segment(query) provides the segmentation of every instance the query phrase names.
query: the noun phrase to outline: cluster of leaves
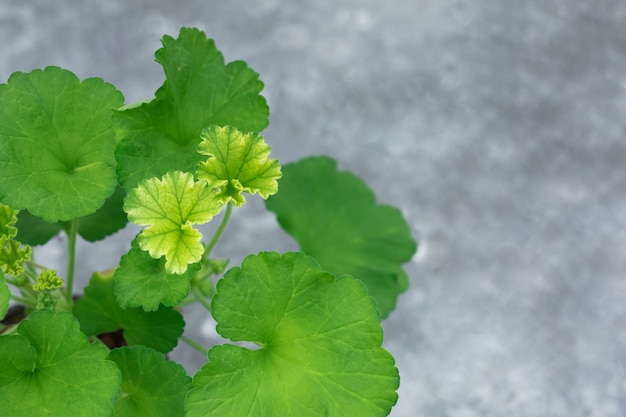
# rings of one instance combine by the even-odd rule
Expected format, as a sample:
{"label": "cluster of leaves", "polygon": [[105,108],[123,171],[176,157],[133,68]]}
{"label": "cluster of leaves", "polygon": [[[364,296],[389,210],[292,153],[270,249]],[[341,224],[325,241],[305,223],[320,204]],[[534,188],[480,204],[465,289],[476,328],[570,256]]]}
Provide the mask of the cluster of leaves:
{"label": "cluster of leaves", "polygon": [[[309,158],[283,166],[269,157],[271,149],[259,133],[268,125],[269,112],[258,75],[242,61],[226,63],[212,41],[197,29],[182,28],[177,40],[167,35],[155,55],[165,74],[165,81],[150,100],[127,106],[114,86],[94,77],[81,81],[71,71],[55,67],[14,74],[0,88],[0,290],[0,318],[5,316],[11,298],[26,305],[29,316],[18,325],[0,327],[0,397],[7,415],[104,416],[263,416],[268,415],[327,416],[386,416],[396,401],[399,378],[392,356],[381,347],[383,334],[380,321],[393,310],[397,296],[409,285],[402,266],[417,250],[406,222],[396,208],[377,204],[370,188],[354,174],[338,171],[336,162],[328,157]],[[253,254],[221,276],[227,263],[210,257],[234,209],[246,203],[245,193],[262,196],[282,227],[298,241],[302,252]],[[195,301],[205,305],[217,322],[217,333],[234,342],[253,342],[257,350],[226,343],[208,350],[208,361],[191,379],[180,365],[164,357],[182,340],[207,352],[183,335],[185,323],[180,308]],[[130,221],[143,227],[113,271],[95,272],[80,298],[72,301],[74,256],[77,235],[88,241],[100,240],[124,227]],[[41,245],[62,231],[68,235],[68,271],[64,282],[56,273],[31,261],[31,245]],[[98,335],[122,331],[126,346],[109,349],[100,342]],[[221,223],[208,243],[196,227],[221,215]]]}

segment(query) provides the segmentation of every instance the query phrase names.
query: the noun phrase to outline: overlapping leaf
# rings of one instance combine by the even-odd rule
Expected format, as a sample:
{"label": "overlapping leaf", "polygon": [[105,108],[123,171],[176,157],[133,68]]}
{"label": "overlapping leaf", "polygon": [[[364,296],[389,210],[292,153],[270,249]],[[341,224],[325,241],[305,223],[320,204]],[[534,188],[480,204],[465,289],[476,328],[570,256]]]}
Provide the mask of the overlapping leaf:
{"label": "overlapping leaf", "polygon": [[116,301],[114,294],[114,282],[112,274],[97,273],[92,276],[89,284],[84,291],[84,296],[76,300],[73,311],[74,315],[78,318],[82,331],[89,336],[112,332],[122,329],[124,338],[129,345],[142,344],[163,353],[169,352],[176,346],[178,339],[183,332],[184,326],[184,320],[179,312],[169,307],[161,306],[156,312],[146,312],[140,308],[130,308],[122,309]]}
{"label": "overlapping leaf", "polygon": [[196,151],[202,129],[211,125],[232,125],[245,132],[259,132],[268,125],[269,110],[264,98],[260,94],[264,84],[258,79],[258,75],[243,62],[237,61],[225,65],[223,56],[216,48],[213,40],[209,40],[203,32],[196,29],[182,28],[178,40],[166,35],[163,39],[163,47],[155,53],[156,61],[163,66],[166,80],[156,93],[152,101],[129,107],[114,114],[114,121],[120,141],[116,150],[119,180],[126,189],[134,188],[140,181],[153,177],[160,177],[167,172],[177,170],[193,173],[196,165],[202,158]]}
{"label": "overlapping leaf", "polygon": [[30,246],[22,247],[20,242],[11,239],[5,247],[0,248],[0,269],[7,275],[11,275],[15,276],[24,271],[23,263],[31,259],[30,258],[32,251]]}
{"label": "overlapping leaf", "polygon": [[17,211],[11,209],[10,207],[0,203],[0,247],[2,247],[11,239],[16,236],[18,229],[14,226],[17,221]]}
{"label": "overlapping leaf", "polygon": [[4,319],[9,307],[9,303],[11,298],[11,293],[6,283],[5,275],[1,269],[0,271],[0,320]]}
{"label": "overlapping leaf", "polygon": [[114,417],[134,417],[138,416],[161,417],[179,417],[184,415],[184,403],[185,395],[191,387],[191,379],[187,376],[183,367],[174,362],[166,360],[163,354],[144,346],[134,346],[114,349],[109,353],[109,359],[116,363],[122,374],[121,395],[116,405]]}
{"label": "overlapping leaf", "polygon": [[117,184],[114,155],[115,141],[112,129],[111,110],[123,104],[123,95],[111,85],[95,77],[81,81],[69,71],[56,67],[26,73],[17,72],[11,75],[7,84],[0,85],[0,188],[0,197],[4,203],[17,210],[27,209],[33,214],[49,221],[69,220],[95,212],[113,192]]}
{"label": "overlapping leaf", "polygon": [[265,199],[278,191],[278,180],[281,176],[280,166],[277,160],[268,159],[271,149],[264,141],[263,137],[255,133],[249,133],[245,134],[232,126],[212,126],[202,131],[202,141],[198,147],[198,152],[209,157],[206,161],[200,162],[196,174],[198,178],[207,181],[211,187],[217,187],[219,191],[217,195],[224,203],[233,202],[237,207],[245,204],[245,198],[241,193],[259,194]]}
{"label": "overlapping leaf", "polygon": [[188,265],[199,262],[204,252],[204,248],[201,242],[202,234],[192,225],[207,223],[222,209],[222,202],[215,197],[215,192],[205,181],[195,181],[192,174],[175,171],[166,173],[162,179],[152,178],[141,182],[138,187],[130,190],[125,200],[124,209],[128,214],[128,219],[139,225],[149,226],[141,231],[137,239],[140,248],[149,252],[154,259],[165,257],[165,269],[170,274],[184,274]]}
{"label": "overlapping leaf", "polygon": [[[95,213],[79,218],[78,223],[78,234],[87,241],[94,242],[102,239],[122,229],[128,222],[126,215],[122,207],[124,198],[126,194],[125,190],[118,186],[112,195],[107,198],[102,206]],[[68,230],[70,226],[70,222],[64,222],[50,223],[37,216],[34,216],[24,209],[17,214],[18,219],[17,224],[18,230],[17,239],[26,244],[33,245],[41,245],[46,243],[53,237],[63,230]]]}
{"label": "overlapping leaf", "polygon": [[276,213],[280,225],[298,241],[301,250],[317,259],[325,270],[338,274],[349,274],[363,281],[376,301],[384,318],[394,309],[398,294],[407,289],[408,281],[401,265],[410,260],[416,250],[416,243],[412,237],[409,226],[399,210],[390,206],[376,204],[374,194],[364,182],[352,173],[337,171],[336,162],[328,157],[312,157],[283,167],[284,177],[281,181],[281,191],[266,202],[268,209]]}
{"label": "overlapping leaf", "polygon": [[361,282],[348,276],[337,278],[321,270],[315,260],[301,253],[263,253],[247,257],[240,268],[230,269],[219,283],[212,304],[212,312],[218,324],[216,329],[221,335],[234,341],[252,341],[262,346],[256,351],[232,345],[214,346],[209,353],[209,361],[194,377],[194,389],[187,395],[187,417],[211,416],[228,417],[294,416],[303,417],[338,416],[381,417],[387,415],[397,399],[398,373],[391,355],[381,347],[383,335],[375,303]]}
{"label": "overlapping leaf", "polygon": [[2,398],[2,416],[45,416],[106,417],[111,416],[120,387],[120,372],[113,362],[106,360],[108,352],[102,345],[88,343],[87,338],[80,332],[78,321],[68,313],[55,313],[50,310],[45,309],[32,313],[29,318],[21,323],[15,336],[0,336],[0,398]]}
{"label": "overlapping leaf", "polygon": [[165,270],[165,258],[155,259],[138,247],[137,241],[133,240],[130,251],[121,258],[119,267],[115,272],[115,294],[118,302],[123,308],[132,307],[141,307],[146,311],[156,311],[161,303],[166,306],[174,306],[180,303],[188,294],[190,290],[190,281],[194,274],[200,269],[200,264],[191,264],[183,275],[171,274]]}

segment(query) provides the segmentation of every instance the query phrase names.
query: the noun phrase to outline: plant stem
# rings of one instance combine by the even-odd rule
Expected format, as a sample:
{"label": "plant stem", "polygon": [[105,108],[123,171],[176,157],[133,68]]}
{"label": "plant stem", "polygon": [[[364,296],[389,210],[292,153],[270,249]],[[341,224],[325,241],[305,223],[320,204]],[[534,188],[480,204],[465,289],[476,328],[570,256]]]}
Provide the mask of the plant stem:
{"label": "plant stem", "polygon": [[223,233],[228,223],[231,216],[233,204],[232,203],[228,203],[224,216],[221,222],[211,240],[206,247],[205,250],[204,256],[207,258],[219,239]]}
{"label": "plant stem", "polygon": [[191,347],[200,352],[204,355],[206,356],[208,350],[203,346],[199,343],[181,334],[180,339],[180,340],[187,344]]}
{"label": "plant stem", "polygon": [[194,295],[197,301],[201,303],[205,308],[206,310],[210,312],[211,308],[210,304],[206,299],[198,287],[192,285],[191,288]]}
{"label": "plant stem", "polygon": [[73,289],[74,273],[75,265],[76,243],[77,234],[78,226],[78,218],[74,218],[71,223],[70,229],[68,233],[68,255],[67,278],[67,282],[66,299],[69,305],[72,303]]}
{"label": "plant stem", "polygon": [[42,269],[49,269],[42,265],[37,263],[33,261],[27,261],[24,263],[35,268]]}
{"label": "plant stem", "polygon": [[15,301],[16,301],[21,304],[28,307],[36,307],[36,301],[23,297],[13,294],[12,293],[11,298]]}

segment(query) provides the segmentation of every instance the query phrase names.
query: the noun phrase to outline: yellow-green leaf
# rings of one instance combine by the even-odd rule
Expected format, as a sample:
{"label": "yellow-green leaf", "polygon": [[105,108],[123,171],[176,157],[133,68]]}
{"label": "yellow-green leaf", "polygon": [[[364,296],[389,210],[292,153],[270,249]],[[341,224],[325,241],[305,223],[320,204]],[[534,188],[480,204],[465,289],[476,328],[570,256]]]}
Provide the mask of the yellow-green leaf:
{"label": "yellow-green leaf", "polygon": [[153,178],[140,182],[138,187],[131,190],[125,200],[124,207],[130,221],[142,226],[147,226],[139,235],[137,239],[140,248],[148,252],[155,260],[165,256],[165,268],[168,273],[183,274],[189,264],[199,262],[205,250],[201,242],[202,235],[192,225],[206,223],[219,213],[222,207],[222,202],[216,198],[215,190],[203,181],[195,181],[192,174],[175,171],[165,174],[161,179]]}
{"label": "yellow-green leaf", "polygon": [[202,141],[198,147],[198,152],[209,157],[206,161],[200,163],[196,174],[198,178],[206,180],[210,186],[218,188],[218,197],[226,203],[232,201],[238,208],[246,202],[242,192],[253,194],[257,193],[265,199],[278,191],[278,179],[282,176],[279,161],[268,158],[271,149],[264,141],[263,137],[255,133],[244,133],[231,126],[219,127],[215,125],[203,130],[201,135]]}

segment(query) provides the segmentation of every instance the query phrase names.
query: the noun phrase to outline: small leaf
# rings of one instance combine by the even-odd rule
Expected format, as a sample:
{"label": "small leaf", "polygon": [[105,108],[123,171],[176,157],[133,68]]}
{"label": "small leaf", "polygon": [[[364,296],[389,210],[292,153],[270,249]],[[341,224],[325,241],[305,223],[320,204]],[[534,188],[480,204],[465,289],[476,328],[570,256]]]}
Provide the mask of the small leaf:
{"label": "small leaf", "polygon": [[144,346],[135,346],[112,349],[108,358],[117,364],[122,373],[122,393],[116,405],[114,417],[132,417],[139,416],[162,417],[178,417],[184,415],[184,399],[191,386],[191,379],[187,375],[183,367],[174,362],[166,360],[163,354]]}
{"label": "small leaf", "polygon": [[169,352],[176,346],[178,339],[183,332],[184,326],[184,320],[179,312],[169,307],[161,306],[156,312],[146,312],[140,308],[132,308],[122,309],[117,302],[114,295],[114,282],[112,274],[108,275],[96,273],[91,277],[89,285],[84,289],[84,296],[75,301],[73,312],[80,322],[81,330],[88,336],[112,332],[122,329],[124,338],[129,345],[142,344],[163,353]]}
{"label": "small leaf", "polygon": [[33,290],[38,291],[48,291],[57,289],[62,287],[64,284],[61,278],[57,274],[55,270],[45,269],[36,277],[36,282],[33,286]]}
{"label": "small leaf", "polygon": [[115,272],[115,294],[118,302],[123,308],[132,307],[141,307],[146,311],[156,311],[161,303],[166,306],[177,306],[190,292],[190,280],[199,269],[199,264],[190,265],[185,273],[181,275],[168,273],[165,269],[165,258],[153,259],[147,252],[140,249],[135,239],[132,243],[130,251],[121,258],[119,267]]}
{"label": "small leaf", "polygon": [[120,390],[120,373],[115,364],[107,359],[107,349],[97,344],[90,345],[85,336],[80,332],[78,321],[68,313],[55,313],[47,309],[32,312],[29,318],[21,323],[17,329],[18,335],[12,336],[0,336],[0,398],[2,398],[2,414],[8,416],[48,416],[107,417],[111,415]]}
{"label": "small leaf", "polygon": [[0,86],[0,190],[3,202],[17,210],[27,209],[33,214],[53,223],[87,215],[96,211],[113,192],[117,183],[115,169],[114,149],[116,144],[112,129],[111,110],[123,104],[123,95],[111,85],[100,79],[92,78],[81,81],[71,72],[57,67],[48,67],[28,73],[17,72],[11,75],[7,83]]}
{"label": "small leaf", "polygon": [[360,178],[351,173],[337,171],[336,161],[326,157],[311,157],[283,167],[284,177],[281,181],[281,192],[266,201],[267,208],[276,214],[280,225],[299,243],[301,250],[317,259],[324,269],[336,274],[349,274],[363,281],[378,304],[381,313],[384,318],[394,309],[398,294],[407,289],[408,281],[401,265],[410,260],[417,248],[409,227],[399,210],[391,206],[376,204],[374,193]]}
{"label": "small leaf", "polygon": [[200,241],[202,237],[201,233],[192,227],[193,224],[202,224],[209,221],[220,212],[223,203],[215,198],[215,192],[203,181],[194,181],[193,174],[174,171],[164,175],[162,179],[152,178],[141,182],[138,187],[130,190],[124,204],[124,209],[128,214],[128,218],[136,224],[148,227],[141,231],[137,239],[140,248],[149,252],[155,260],[165,255],[165,268],[168,273],[183,274],[187,269],[187,265],[199,262],[204,252],[204,248]]}
{"label": "small leaf", "polygon": [[16,236],[18,230],[15,226],[17,219],[17,211],[12,209],[8,206],[0,203],[0,247],[2,247],[11,239]]}
{"label": "small leaf", "polygon": [[263,130],[268,124],[269,109],[264,98],[260,94],[264,84],[258,79],[258,74],[241,61],[232,62],[226,65],[222,55],[201,30],[181,28],[178,40],[166,35],[162,41],[163,47],[155,53],[156,61],[163,66],[166,80],[156,93],[154,100],[135,106],[130,106],[115,113],[114,120],[119,141],[115,154],[118,162],[119,182],[127,189],[134,188],[140,181],[153,177],[160,177],[170,171],[192,172],[202,157],[196,151],[202,128],[212,125],[232,125],[245,132]]}
{"label": "small leaf", "polygon": [[0,268],[0,320],[3,320],[8,310],[11,297],[11,292],[7,285],[6,281],[5,276],[2,270]]}
{"label": "small leaf", "polygon": [[264,141],[263,137],[255,133],[249,133],[245,134],[231,126],[222,127],[212,126],[202,131],[202,141],[198,147],[198,152],[209,157],[206,161],[200,163],[196,174],[199,179],[206,180],[210,186],[219,188],[218,197],[225,203],[232,201],[238,208],[246,202],[242,192],[253,194],[258,193],[265,199],[278,191],[278,180],[281,176],[280,166],[277,160],[267,159],[271,149]]}
{"label": "small leaf", "polygon": [[23,263],[30,260],[30,257],[32,250],[30,246],[21,247],[21,243],[15,240],[10,240],[6,246],[0,249],[0,267],[5,274],[14,276],[18,275],[24,271]]}
{"label": "small leaf", "polygon": [[303,417],[340,416],[385,417],[396,402],[399,377],[392,356],[381,347],[383,333],[375,304],[362,283],[348,276],[337,278],[321,270],[315,260],[301,253],[278,254],[272,252],[248,256],[239,268],[231,268],[217,286],[217,292],[212,302],[212,312],[218,324],[216,329],[221,335],[234,341],[252,341],[261,346],[257,351],[231,345],[215,346],[209,352],[209,362],[200,369],[193,379],[194,388],[189,392],[186,400],[187,416],[252,417],[285,415]]}

